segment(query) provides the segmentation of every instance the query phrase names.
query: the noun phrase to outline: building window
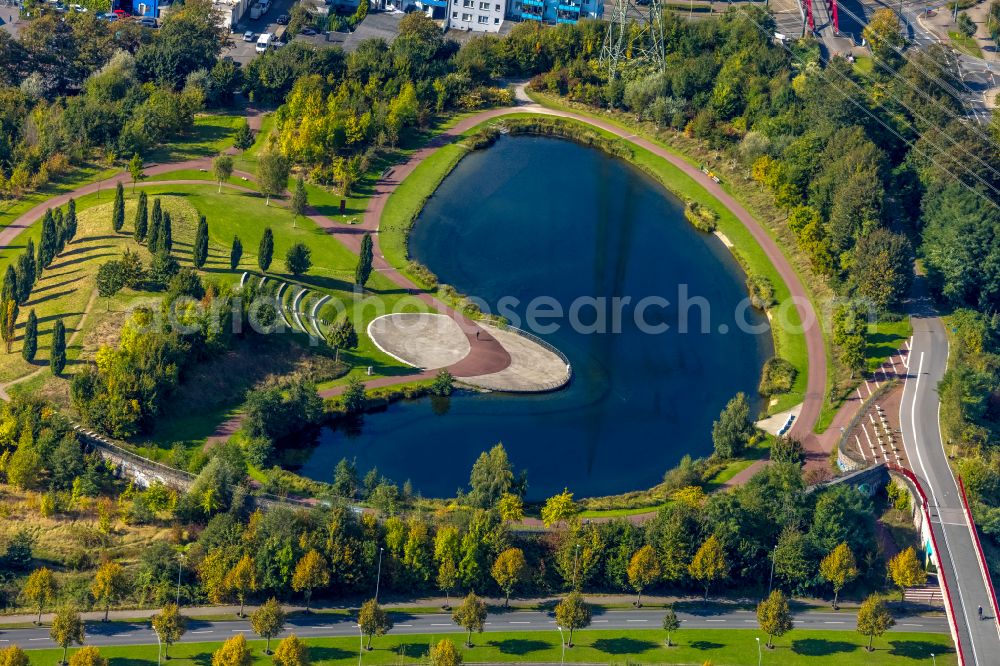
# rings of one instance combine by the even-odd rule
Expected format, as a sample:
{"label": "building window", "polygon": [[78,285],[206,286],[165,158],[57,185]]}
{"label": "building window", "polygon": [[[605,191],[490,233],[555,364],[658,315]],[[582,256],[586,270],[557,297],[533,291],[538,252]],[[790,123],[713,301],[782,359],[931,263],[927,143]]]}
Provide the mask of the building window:
{"label": "building window", "polygon": [[496,25],[500,24],[500,18],[496,17],[494,19],[494,24]]}
{"label": "building window", "polygon": [[452,14],[452,18],[458,19],[458,12],[456,11],[455,10]]}
{"label": "building window", "polygon": [[461,19],[463,21],[467,22],[472,20],[472,15],[467,13],[463,13]]}
{"label": "building window", "polygon": [[497,12],[501,11],[501,5],[499,4],[497,4],[493,7],[495,7],[495,11],[497,11]]}
{"label": "building window", "polygon": [[489,11],[490,5],[490,3],[486,2],[480,2],[479,5],[479,9],[482,11]]}
{"label": "building window", "polygon": [[474,6],[474,4],[473,0],[463,0],[463,7],[466,8],[470,8]]}
{"label": "building window", "polygon": [[488,24],[489,20],[489,17],[485,15],[480,15],[478,18],[478,23],[481,24]]}

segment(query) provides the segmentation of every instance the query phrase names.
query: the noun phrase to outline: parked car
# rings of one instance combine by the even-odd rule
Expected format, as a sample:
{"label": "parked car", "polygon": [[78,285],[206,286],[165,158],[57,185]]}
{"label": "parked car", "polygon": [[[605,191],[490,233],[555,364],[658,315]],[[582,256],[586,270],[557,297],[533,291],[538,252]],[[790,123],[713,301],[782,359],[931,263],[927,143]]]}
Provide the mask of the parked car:
{"label": "parked car", "polygon": [[256,41],[256,35],[253,31],[249,30],[244,33],[243,38],[243,42],[252,42]]}
{"label": "parked car", "polygon": [[139,24],[145,27],[154,29],[158,27],[156,19],[152,17],[143,17],[139,20]]}
{"label": "parked car", "polygon": [[290,15],[286,13],[277,16],[276,23],[280,25],[287,25],[290,20]]}
{"label": "parked car", "polygon": [[316,34],[316,30],[314,28],[308,27],[304,27],[300,32],[300,34],[305,35],[314,35]]}
{"label": "parked car", "polygon": [[118,18],[123,18],[129,15],[125,10],[120,9],[115,9],[112,13]]}

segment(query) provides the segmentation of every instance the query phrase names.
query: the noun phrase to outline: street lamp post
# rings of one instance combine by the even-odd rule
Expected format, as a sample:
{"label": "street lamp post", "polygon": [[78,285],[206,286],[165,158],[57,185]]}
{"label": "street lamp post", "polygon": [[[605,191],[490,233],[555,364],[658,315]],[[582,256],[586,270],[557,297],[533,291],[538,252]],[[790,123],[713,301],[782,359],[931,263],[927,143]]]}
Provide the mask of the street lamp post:
{"label": "street lamp post", "polygon": [[762,654],[761,649],[760,638],[755,636],[758,649],[758,666],[761,666],[762,660]]}
{"label": "street lamp post", "polygon": [[378,600],[379,589],[380,583],[381,560],[384,548],[380,547],[379,550],[379,554],[377,574],[377,578],[375,594],[374,598],[377,603]]}
{"label": "street lamp post", "polygon": [[361,666],[362,662],[362,657],[364,649],[364,636],[362,628],[360,624],[358,624],[357,627],[359,630],[359,636],[360,640],[359,645],[359,660],[358,664]]}
{"label": "street lamp post", "polygon": [[176,595],[176,604],[179,608],[180,591],[181,579],[182,568],[184,559],[184,554],[180,553],[178,561],[178,575]]}
{"label": "street lamp post", "polygon": [[936,666],[936,657],[934,653],[931,653],[932,658],[933,662],[933,666]]}
{"label": "street lamp post", "polygon": [[561,650],[561,660],[560,665],[564,664],[565,653],[565,649],[566,645],[563,636],[563,630],[561,626],[557,624],[557,628],[560,634]]}
{"label": "street lamp post", "polygon": [[158,648],[157,661],[157,666],[160,666],[161,662],[162,645],[160,637],[154,625],[153,629],[154,633],[157,639]]}

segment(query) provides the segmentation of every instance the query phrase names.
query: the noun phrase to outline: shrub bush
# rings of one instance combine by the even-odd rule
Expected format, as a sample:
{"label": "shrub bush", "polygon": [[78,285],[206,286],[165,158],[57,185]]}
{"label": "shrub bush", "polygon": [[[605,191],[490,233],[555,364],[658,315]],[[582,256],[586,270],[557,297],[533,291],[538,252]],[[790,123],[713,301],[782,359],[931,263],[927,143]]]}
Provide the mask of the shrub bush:
{"label": "shrub bush", "polygon": [[789,392],[794,382],[797,371],[791,363],[778,357],[771,357],[764,365],[759,391],[760,395],[767,396]]}

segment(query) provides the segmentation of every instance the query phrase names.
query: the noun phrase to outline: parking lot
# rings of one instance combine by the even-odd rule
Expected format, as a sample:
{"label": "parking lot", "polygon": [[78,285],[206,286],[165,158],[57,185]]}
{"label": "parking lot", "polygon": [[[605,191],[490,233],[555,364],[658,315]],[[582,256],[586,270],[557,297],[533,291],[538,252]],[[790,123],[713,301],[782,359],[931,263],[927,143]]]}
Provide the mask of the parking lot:
{"label": "parking lot", "polygon": [[[231,36],[231,42],[223,51],[223,56],[230,56],[235,61],[245,65],[257,55],[255,49],[257,36],[264,32],[274,32],[278,26],[276,19],[283,13],[289,13],[296,0],[273,0],[268,12],[255,21],[250,19],[249,8],[235,28]],[[253,42],[243,42],[243,34],[248,30],[252,30],[255,36]]]}

